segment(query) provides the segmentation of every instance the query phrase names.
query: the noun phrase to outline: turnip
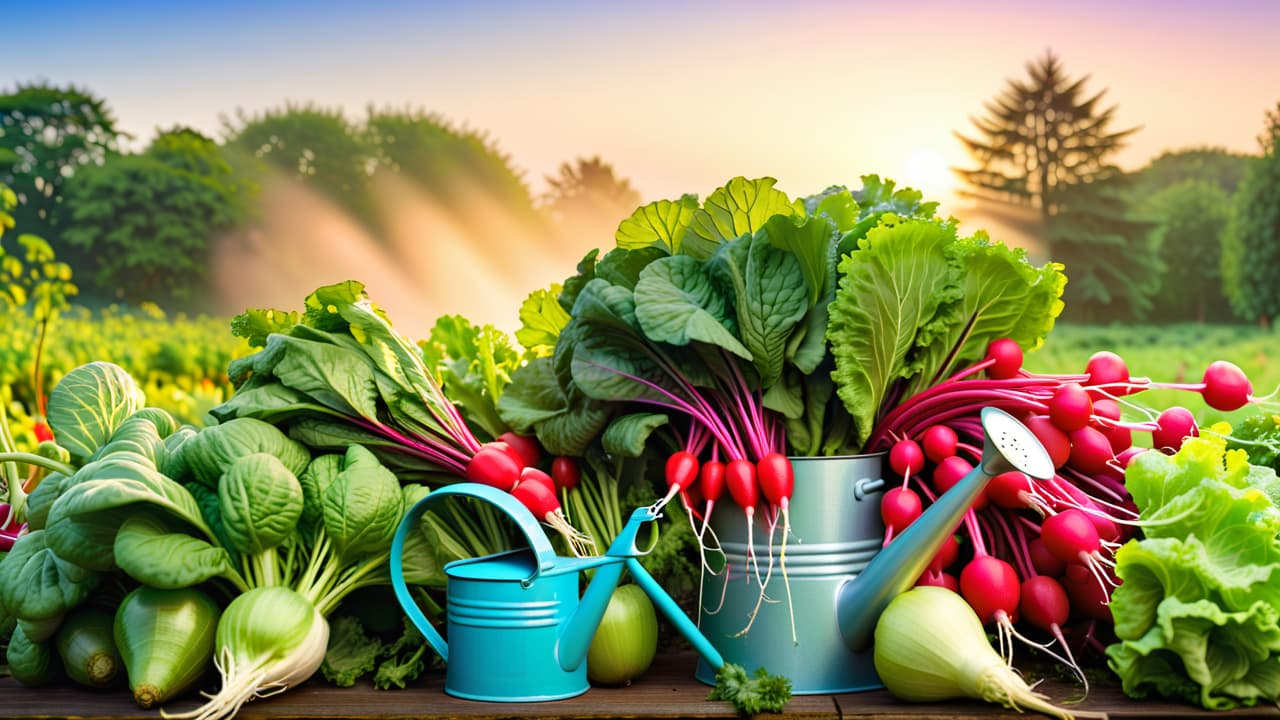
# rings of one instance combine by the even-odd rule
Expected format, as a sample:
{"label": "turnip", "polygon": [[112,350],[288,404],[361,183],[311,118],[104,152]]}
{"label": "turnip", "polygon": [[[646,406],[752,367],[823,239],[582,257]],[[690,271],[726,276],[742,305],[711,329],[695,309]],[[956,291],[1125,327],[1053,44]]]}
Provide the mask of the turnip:
{"label": "turnip", "polygon": [[307,597],[289,588],[276,586],[255,588],[239,595],[227,606],[217,625],[214,661],[223,678],[222,688],[200,707],[185,713],[161,713],[172,720],[209,720],[232,717],[248,701],[282,692],[309,679],[323,663],[329,635],[328,622]]}

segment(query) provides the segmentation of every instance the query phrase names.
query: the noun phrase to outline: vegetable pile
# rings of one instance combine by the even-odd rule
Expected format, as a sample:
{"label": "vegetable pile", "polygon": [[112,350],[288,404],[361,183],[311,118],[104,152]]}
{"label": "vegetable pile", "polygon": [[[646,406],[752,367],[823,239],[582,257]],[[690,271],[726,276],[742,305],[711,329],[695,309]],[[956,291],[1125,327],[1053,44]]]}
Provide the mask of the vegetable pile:
{"label": "vegetable pile", "polygon": [[[806,530],[792,527],[793,457],[884,453],[883,543],[894,540],[978,463],[982,453],[981,409],[995,406],[1022,420],[1048,450],[1056,473],[1045,482],[1011,471],[993,479],[917,582],[885,610],[876,632],[875,664],[889,689],[907,701],[967,697],[1069,717],[1031,690],[1012,669],[1016,639],[1070,666],[1088,690],[1081,651],[1102,652],[1130,695],[1160,693],[1217,709],[1280,699],[1280,480],[1280,416],[1262,413],[1237,427],[1201,429],[1185,407],[1147,410],[1140,394],[1155,387],[1195,392],[1217,411],[1265,404],[1236,365],[1211,362],[1198,384],[1132,378],[1122,357],[1101,350],[1076,374],[1037,374],[1023,368],[1023,355],[1041,346],[1062,309],[1063,266],[1030,264],[1025,254],[935,216],[937,205],[872,175],[857,190],[839,186],[791,199],[769,178],[734,178],[707,196],[650,202],[620,224],[614,248],[589,253],[565,281],[527,296],[515,338],[456,316],[441,317],[421,343],[404,337],[356,281],[324,286],[307,296],[302,312],[254,309],[234,318],[231,331],[255,349],[226,368],[236,393],[210,412],[216,424],[198,430],[151,406],[137,381],[117,365],[96,361],[69,371],[48,396],[47,429],[36,452],[19,453],[0,418],[0,634],[10,674],[32,687],[66,678],[92,688],[128,685],[140,707],[154,708],[201,690],[207,701],[167,717],[207,720],[233,716],[244,702],[295,687],[318,672],[334,684],[404,688],[434,662],[428,646],[386,590],[390,541],[407,510],[434,487],[467,479],[511,493],[549,529],[562,552],[585,556],[603,551],[621,531],[626,508],[677,502],[642,561],[694,615],[715,610],[699,593],[706,573],[741,573],[755,610],[741,620],[740,635],[750,632],[764,602],[785,602],[797,638],[786,551]],[[455,502],[426,516],[405,550],[406,579],[429,616],[440,619],[445,562],[501,552],[512,546],[511,528],[489,507]],[[649,667],[661,637],[651,601],[636,585],[618,586],[589,653],[588,674],[598,684],[629,684]],[[792,692],[789,679],[726,664],[711,695],[749,713],[781,710]],[[746,522],[746,567],[729,567],[710,517],[717,506]],[[938,619],[965,634],[937,644]],[[212,666],[218,686],[201,685]]]}

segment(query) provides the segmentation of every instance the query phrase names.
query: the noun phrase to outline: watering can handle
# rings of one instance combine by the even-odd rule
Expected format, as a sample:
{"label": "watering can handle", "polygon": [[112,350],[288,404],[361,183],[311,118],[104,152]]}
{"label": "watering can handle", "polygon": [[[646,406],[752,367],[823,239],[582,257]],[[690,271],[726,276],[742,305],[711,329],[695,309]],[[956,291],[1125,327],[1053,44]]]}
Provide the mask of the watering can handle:
{"label": "watering can handle", "polygon": [[554,568],[556,561],[555,551],[533,515],[517,500],[508,493],[480,483],[459,483],[434,490],[415,504],[401,521],[393,539],[390,560],[391,581],[396,597],[409,618],[447,664],[447,644],[421,610],[412,596],[404,579],[403,562],[404,546],[410,532],[415,529],[426,510],[437,501],[455,496],[472,497],[484,500],[496,506],[514,520],[528,540],[536,560],[536,566],[531,576],[522,582],[527,585],[532,583],[541,572]]}

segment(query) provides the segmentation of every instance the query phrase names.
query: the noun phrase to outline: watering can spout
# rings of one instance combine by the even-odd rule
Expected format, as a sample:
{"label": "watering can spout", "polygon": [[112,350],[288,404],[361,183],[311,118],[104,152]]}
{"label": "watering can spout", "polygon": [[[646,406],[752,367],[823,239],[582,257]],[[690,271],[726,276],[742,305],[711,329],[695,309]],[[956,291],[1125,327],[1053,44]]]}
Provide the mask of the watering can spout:
{"label": "watering can spout", "polygon": [[588,560],[584,567],[596,566],[595,574],[583,595],[577,608],[562,628],[556,650],[557,660],[563,670],[568,671],[576,670],[584,660],[614,591],[619,583],[627,559],[641,554],[636,545],[640,526],[658,519],[660,513],[652,507],[635,509],[628,522],[610,546],[604,557]]}
{"label": "watering can spout", "polygon": [[1049,479],[1054,473],[1053,463],[1035,436],[1013,417],[995,408],[986,408],[981,412],[985,437],[983,455],[978,465],[953,487],[944,493],[919,517],[879,552],[862,572],[846,581],[840,588],[837,600],[837,622],[846,645],[856,653],[870,648],[875,625],[881,613],[891,600],[914,585],[949,535],[954,534],[967,511],[994,476],[1016,470],[1038,479]]}

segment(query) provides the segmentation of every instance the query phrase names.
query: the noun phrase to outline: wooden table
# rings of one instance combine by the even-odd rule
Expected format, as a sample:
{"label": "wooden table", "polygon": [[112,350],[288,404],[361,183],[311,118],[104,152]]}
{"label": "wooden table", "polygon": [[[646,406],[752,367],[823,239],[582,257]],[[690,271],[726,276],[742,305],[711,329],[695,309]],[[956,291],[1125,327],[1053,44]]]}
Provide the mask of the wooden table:
{"label": "wooden table", "polygon": [[[241,710],[240,719],[340,718],[476,718],[733,718],[736,714],[729,704],[705,700],[709,688],[691,679],[697,657],[690,653],[660,655],[649,672],[628,688],[594,688],[578,698],[553,702],[518,704],[472,702],[453,698],[443,693],[444,675],[436,672],[408,690],[380,691],[367,684],[340,690],[315,679],[282,695],[250,703]],[[993,718],[1026,720],[1042,716],[1021,714],[974,702],[915,706],[897,701],[884,690],[857,694],[794,696],[781,718],[850,718],[912,720],[938,720],[944,718]],[[35,690],[24,688],[10,678],[0,679],[0,719],[17,720],[56,718],[105,718],[158,720],[159,712],[138,710],[126,691],[94,692],[62,686]],[[1280,710],[1273,706],[1214,713],[1186,705],[1159,701],[1135,701],[1124,696],[1116,684],[1094,688],[1089,698],[1072,709],[1105,712],[1112,718],[1280,718]],[[1041,689],[1057,702],[1078,694],[1077,687],[1049,682]],[[194,701],[189,700],[168,705],[170,712],[194,708]]]}

